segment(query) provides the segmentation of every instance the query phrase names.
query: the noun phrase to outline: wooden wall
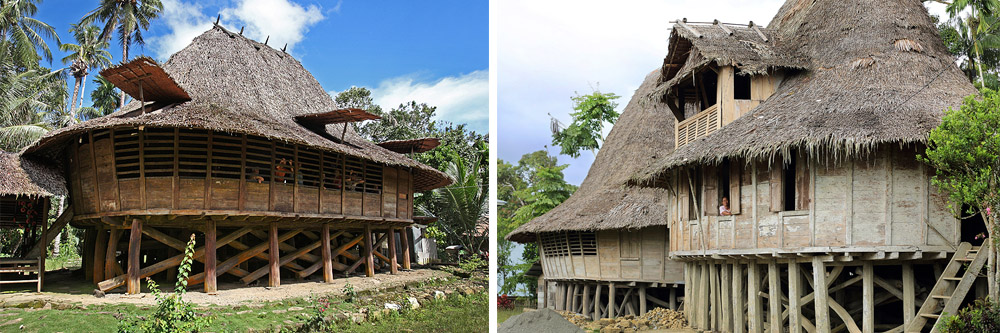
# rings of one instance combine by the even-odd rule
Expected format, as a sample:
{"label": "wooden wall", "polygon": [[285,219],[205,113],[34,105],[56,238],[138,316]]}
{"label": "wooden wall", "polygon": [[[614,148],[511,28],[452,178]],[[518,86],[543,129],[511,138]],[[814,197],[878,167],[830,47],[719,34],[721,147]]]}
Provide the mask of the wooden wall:
{"label": "wooden wall", "polygon": [[[781,161],[752,163],[732,162],[740,176],[732,176],[734,189],[730,191],[734,216],[718,216],[718,202],[707,197],[717,196],[708,185],[703,190],[702,212],[698,219],[683,218],[690,205],[685,205],[686,171],[674,170],[671,187],[676,185],[681,198],[671,195],[668,217],[671,228],[671,252],[678,255],[731,254],[826,251],[858,252],[869,251],[941,251],[953,248],[960,240],[960,225],[947,208],[947,197],[930,184],[931,170],[915,159],[916,148],[900,149],[898,145],[879,148],[866,159],[856,159],[844,162],[819,161],[800,154],[796,186],[796,210],[786,211],[774,206],[774,200],[781,200],[780,185],[775,184],[775,166],[780,169]],[[701,167],[695,173],[705,177],[708,167]]]}
{"label": "wooden wall", "polygon": [[412,219],[412,174],[409,169],[386,166],[367,160],[299,145],[271,141],[262,137],[197,130],[169,128],[117,128],[109,130],[95,130],[82,135],[67,148],[69,183],[76,215],[155,210],[193,211],[262,212],[320,214],[399,219]]}
{"label": "wooden wall", "polygon": [[539,236],[540,252],[545,277],[550,280],[571,279],[581,279],[607,281],[630,281],[676,283],[683,283],[683,263],[668,259],[669,238],[667,228],[662,226],[632,230],[615,230],[592,232],[596,241],[596,252],[580,251],[571,251],[553,243],[552,239],[568,238],[570,247],[577,242],[571,241],[575,232],[547,233]]}

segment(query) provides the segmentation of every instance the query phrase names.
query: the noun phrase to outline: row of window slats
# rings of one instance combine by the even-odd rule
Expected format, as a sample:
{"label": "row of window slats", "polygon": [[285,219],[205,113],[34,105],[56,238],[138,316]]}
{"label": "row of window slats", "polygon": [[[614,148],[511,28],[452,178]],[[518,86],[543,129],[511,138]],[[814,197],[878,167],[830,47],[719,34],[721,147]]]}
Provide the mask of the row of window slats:
{"label": "row of window slats", "polygon": [[677,128],[677,136],[678,138],[677,147],[679,147],[712,133],[719,129],[718,110],[718,106],[713,106],[708,109],[696,115],[694,120]]}
{"label": "row of window slats", "polygon": [[593,232],[570,232],[566,233],[551,233],[543,235],[542,240],[543,249],[546,256],[554,257],[572,255],[576,256],[585,255],[597,255],[597,249],[596,234]]}
{"label": "row of window slats", "polygon": [[[207,166],[211,163],[211,174],[212,178],[240,179],[241,163],[244,163],[245,180],[249,182],[268,183],[273,179],[277,182],[291,184],[298,181],[299,185],[316,188],[322,185],[324,189],[339,190],[344,188],[345,180],[343,170],[345,165],[347,171],[346,182],[348,191],[377,194],[382,192],[383,167],[376,163],[358,158],[340,154],[302,148],[297,153],[293,144],[275,143],[259,137],[247,136],[245,153],[243,149],[243,136],[195,130],[164,128],[147,128],[142,133],[142,170],[146,177],[173,177],[176,162],[178,176],[186,178],[205,178]],[[115,162],[118,179],[133,179],[140,177],[140,132],[135,129],[115,129],[114,134]],[[110,131],[95,132],[95,141],[109,135]],[[209,145],[209,136],[211,136],[211,158],[208,157]],[[273,168],[274,173],[267,172]]]}

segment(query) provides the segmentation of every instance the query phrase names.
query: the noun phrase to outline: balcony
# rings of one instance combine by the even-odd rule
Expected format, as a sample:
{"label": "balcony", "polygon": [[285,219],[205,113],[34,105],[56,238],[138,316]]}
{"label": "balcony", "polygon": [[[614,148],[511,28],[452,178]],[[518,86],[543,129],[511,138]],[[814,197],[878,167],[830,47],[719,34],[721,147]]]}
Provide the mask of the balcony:
{"label": "balcony", "polygon": [[697,139],[708,135],[718,130],[722,124],[721,112],[719,112],[719,105],[715,104],[700,112],[694,116],[676,124],[675,133],[675,148],[679,148]]}

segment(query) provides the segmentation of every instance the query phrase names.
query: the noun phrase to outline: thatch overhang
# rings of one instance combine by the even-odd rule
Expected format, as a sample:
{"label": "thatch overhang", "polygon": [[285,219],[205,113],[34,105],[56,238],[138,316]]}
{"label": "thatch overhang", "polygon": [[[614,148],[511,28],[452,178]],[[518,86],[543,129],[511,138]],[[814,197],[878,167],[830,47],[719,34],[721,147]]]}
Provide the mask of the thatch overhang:
{"label": "thatch overhang", "polygon": [[378,145],[389,150],[402,154],[417,153],[422,153],[434,149],[440,145],[440,139],[436,138],[417,138],[419,139],[401,140],[394,140],[378,143]]}
{"label": "thatch overhang", "polygon": [[61,170],[55,165],[43,163],[19,154],[0,151],[0,195],[44,197],[67,195],[66,182]]}
{"label": "thatch overhang", "polygon": [[141,101],[153,101],[165,103],[180,102],[191,100],[187,92],[176,83],[165,70],[159,66],[155,60],[142,56],[120,65],[107,68],[99,72],[102,76],[134,99]]}
{"label": "thatch overhang", "polygon": [[361,109],[355,108],[344,108],[330,111],[301,115],[295,117],[296,121],[307,127],[322,127],[326,125],[358,122],[368,120],[374,120],[381,119],[381,117],[367,112]]}
{"label": "thatch overhang", "polygon": [[808,67],[808,59],[790,45],[782,43],[775,37],[777,33],[772,29],[756,26],[719,23],[707,24],[685,23],[678,22],[673,27],[669,40],[669,50],[661,70],[660,84],[648,95],[652,99],[659,99],[672,88],[686,81],[691,80],[693,75],[710,65],[721,66],[736,66],[741,74],[762,74],[777,69],[803,69]]}
{"label": "thatch overhang", "polygon": [[414,191],[423,191],[452,184],[452,179],[442,172],[395,152],[390,151],[364,139],[353,130],[349,123],[329,124],[317,129],[308,129],[295,121],[298,116],[321,113],[339,109],[333,100],[314,77],[291,55],[227,30],[217,25],[193,40],[191,44],[174,54],[161,67],[192,100],[178,103],[152,103],[142,112],[139,101],[131,102],[118,112],[53,131],[25,150],[25,154],[54,155],[73,138],[87,130],[117,127],[168,127],[193,128],[261,136],[272,140],[301,144],[371,160],[385,165],[412,168],[414,175]]}
{"label": "thatch overhang", "polygon": [[977,92],[957,67],[944,45],[926,10],[919,1],[906,0],[878,1],[860,0],[836,1],[788,0],[772,20],[769,30],[785,45],[796,45],[798,52],[809,56],[809,67],[786,76],[773,95],[751,111],[711,134],[680,147],[670,156],[634,174],[634,181],[649,184],[672,168],[692,164],[715,164],[726,158],[771,158],[783,152],[800,149],[815,153],[830,153],[842,157],[858,156],[881,144],[892,143],[904,144],[925,142],[929,132],[939,124],[946,108],[960,105],[963,98]]}
{"label": "thatch overhang", "polygon": [[673,118],[669,117],[669,110],[664,103],[646,101],[644,97],[656,87],[660,76],[659,71],[654,71],[648,74],[627,105],[605,141],[581,186],[569,199],[545,214],[526,223],[507,236],[509,240],[520,242],[535,242],[537,233],[565,231],[590,231],[616,229],[633,229],[654,226],[666,225],[667,206],[665,188],[624,187],[632,174],[647,167],[652,162],[668,156],[674,148],[674,129]]}

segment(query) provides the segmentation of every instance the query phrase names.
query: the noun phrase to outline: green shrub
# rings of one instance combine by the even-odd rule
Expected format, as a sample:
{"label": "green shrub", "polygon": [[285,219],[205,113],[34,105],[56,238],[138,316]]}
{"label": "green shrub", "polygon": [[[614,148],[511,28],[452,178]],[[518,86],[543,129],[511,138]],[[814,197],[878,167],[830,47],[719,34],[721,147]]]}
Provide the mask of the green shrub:
{"label": "green shrub", "polygon": [[960,310],[958,315],[944,317],[938,329],[942,332],[959,333],[972,332],[1000,332],[1000,303],[995,302],[991,302],[985,299],[978,299],[972,304]]}
{"label": "green shrub", "polygon": [[185,255],[178,269],[177,281],[173,293],[169,294],[160,293],[158,285],[151,278],[147,278],[148,287],[157,301],[157,306],[153,314],[148,318],[134,317],[123,317],[119,324],[119,333],[144,332],[156,333],[165,332],[196,332],[209,325],[212,319],[206,317],[201,317],[194,310],[194,304],[183,301],[183,296],[186,292],[188,275],[189,275],[194,254],[195,236],[193,233],[185,249]]}
{"label": "green shrub", "polygon": [[488,267],[488,262],[478,256],[474,256],[463,260],[459,264],[460,268],[468,272],[476,271],[483,268]]}

